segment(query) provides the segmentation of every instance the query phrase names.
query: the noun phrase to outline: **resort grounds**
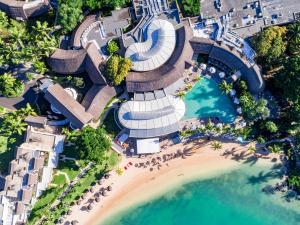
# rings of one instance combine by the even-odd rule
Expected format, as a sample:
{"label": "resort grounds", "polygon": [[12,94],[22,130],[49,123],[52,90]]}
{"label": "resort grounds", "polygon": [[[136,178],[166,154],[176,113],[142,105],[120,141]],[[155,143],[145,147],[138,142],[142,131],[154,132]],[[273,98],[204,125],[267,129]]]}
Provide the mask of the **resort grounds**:
{"label": "resort grounds", "polygon": [[[124,171],[123,175],[118,174],[116,170],[111,171],[108,179],[101,178],[103,182],[99,182],[93,187],[93,191],[89,191],[79,203],[71,207],[71,213],[64,216],[64,223],[68,221],[76,221],[80,224],[85,225],[101,224],[108,218],[121,211],[131,206],[145,202],[154,197],[166,192],[174,186],[179,186],[193,180],[207,178],[234,170],[246,163],[261,164],[268,164],[280,161],[278,154],[269,154],[251,153],[247,149],[254,144],[242,145],[230,142],[222,142],[222,150],[216,151],[212,150],[211,141],[203,140],[200,139],[189,143],[182,143],[172,146],[158,154],[140,158],[123,157],[119,165]],[[104,188],[107,189],[110,185],[112,191],[105,191],[105,197],[98,193]],[[94,201],[97,197],[98,202]]]}

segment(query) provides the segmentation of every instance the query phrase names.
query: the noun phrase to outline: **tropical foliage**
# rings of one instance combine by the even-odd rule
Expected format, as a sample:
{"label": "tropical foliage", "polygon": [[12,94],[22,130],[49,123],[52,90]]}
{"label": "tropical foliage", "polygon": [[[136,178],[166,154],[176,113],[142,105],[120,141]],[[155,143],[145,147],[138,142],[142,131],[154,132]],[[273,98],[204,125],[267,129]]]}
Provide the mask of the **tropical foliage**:
{"label": "tropical foliage", "polygon": [[118,43],[115,41],[110,41],[107,46],[107,49],[110,55],[111,55],[117,52],[119,49]]}
{"label": "tropical foliage", "polygon": [[179,0],[178,2],[182,12],[185,17],[189,17],[198,16],[200,15],[200,1],[198,0]]}
{"label": "tropical foliage", "polygon": [[283,26],[270,26],[264,30],[259,34],[255,43],[256,50],[259,56],[265,57],[266,59],[270,61],[276,59],[284,54],[285,51],[287,46],[286,36],[287,32],[287,28]]}
{"label": "tropical foliage", "polygon": [[11,74],[5,73],[1,75],[0,76],[0,94],[6,97],[17,97],[21,95],[24,91],[24,84],[19,80],[14,77]]}
{"label": "tropical foliage", "polygon": [[68,33],[72,31],[82,20],[84,17],[84,11],[89,10],[93,10],[102,9],[102,13],[106,15],[109,15],[111,11],[119,7],[122,7],[127,5],[131,2],[128,0],[113,0],[109,1],[105,0],[59,0],[58,13],[58,23],[61,27],[63,29],[61,29],[63,33]]}
{"label": "tropical foliage", "polygon": [[106,132],[103,128],[100,128],[94,129],[88,126],[88,127],[83,128],[80,132],[75,141],[76,150],[79,151],[81,159],[83,159],[95,162],[100,164],[106,162],[108,158],[107,154],[108,152],[111,148],[111,141]]}
{"label": "tropical foliage", "polygon": [[119,56],[115,55],[112,55],[107,62],[106,67],[106,72],[107,76],[114,85],[119,85],[126,77],[132,66],[132,64],[131,60],[127,58],[123,58]]}
{"label": "tropical foliage", "polygon": [[219,85],[220,89],[222,90],[223,94],[229,94],[233,87],[233,84],[231,83],[227,83],[226,80],[223,80]]}
{"label": "tropical foliage", "polygon": [[211,146],[214,151],[219,150],[223,149],[222,148],[222,143],[218,141],[213,141],[211,144]]}
{"label": "tropical foliage", "polygon": [[254,100],[253,96],[251,94],[248,89],[246,82],[242,80],[240,80],[237,86],[237,87],[239,98],[243,113],[246,119],[251,120],[261,119],[265,119],[269,117],[270,113],[270,112],[267,106],[267,101],[263,98],[259,98],[258,100]]}
{"label": "tropical foliage", "polygon": [[18,135],[22,135],[22,133],[26,131],[27,124],[24,121],[27,116],[32,115],[36,115],[36,114],[33,108],[28,104],[27,103],[26,107],[20,109],[15,111],[9,112],[5,114],[4,114],[2,122],[0,126],[0,129],[1,133],[6,135],[9,136],[16,134]]}
{"label": "tropical foliage", "polygon": [[5,13],[0,12],[0,67],[6,66],[11,67],[15,67],[16,65],[23,64],[27,62],[32,62],[35,66],[36,72],[40,72],[42,73],[46,71],[45,64],[41,64],[40,62],[51,54],[57,46],[57,42],[55,38],[50,34],[53,28],[49,27],[48,22],[43,22],[37,21],[31,25],[27,26],[26,22],[20,22],[12,19],[8,19]]}
{"label": "tropical foliage", "polygon": [[58,14],[58,24],[61,25],[63,33],[67,33],[73,30],[77,25],[84,17],[83,16],[82,5],[83,7],[82,0],[61,0],[59,1]]}

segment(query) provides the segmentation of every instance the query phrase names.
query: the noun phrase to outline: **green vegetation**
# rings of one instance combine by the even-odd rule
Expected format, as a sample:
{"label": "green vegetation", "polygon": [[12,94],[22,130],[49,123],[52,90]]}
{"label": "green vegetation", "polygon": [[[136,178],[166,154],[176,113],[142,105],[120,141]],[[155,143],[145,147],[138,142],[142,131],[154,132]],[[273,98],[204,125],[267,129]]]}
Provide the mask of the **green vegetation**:
{"label": "green vegetation", "polygon": [[233,88],[233,84],[231,83],[227,83],[226,80],[223,80],[219,85],[220,89],[221,89],[223,94],[227,94],[228,95]]}
{"label": "green vegetation", "polygon": [[107,49],[110,55],[112,55],[118,51],[119,49],[118,43],[115,41],[110,41],[107,46]]}
{"label": "green vegetation", "polygon": [[119,85],[126,77],[132,66],[132,64],[131,60],[127,58],[123,58],[119,56],[115,55],[112,55],[107,62],[106,67],[106,72],[107,76],[114,85]]}
{"label": "green vegetation", "polygon": [[178,3],[182,13],[183,13],[184,17],[188,17],[199,16],[200,14],[200,1],[198,0],[178,0]]}
{"label": "green vegetation", "polygon": [[123,7],[127,5],[129,5],[130,1],[128,0],[113,0],[109,1],[103,0],[59,0],[58,13],[58,24],[61,25],[63,34],[64,33],[68,33],[70,32],[82,21],[83,17],[84,11],[89,10],[96,10],[101,9],[104,16],[106,16],[110,14],[112,10],[113,10],[119,7]]}
{"label": "green vegetation", "polygon": [[24,91],[24,84],[19,80],[14,77],[11,74],[5,73],[1,75],[0,76],[0,94],[6,97],[17,97],[22,95]]}
{"label": "green vegetation", "polygon": [[58,24],[62,26],[62,32],[65,33],[71,32],[84,17],[83,16],[82,5],[82,0],[61,0],[59,1],[58,14]]}
{"label": "green vegetation", "polygon": [[242,80],[239,80],[239,82],[237,86],[237,92],[245,119],[251,121],[259,119],[265,119],[269,117],[270,113],[270,112],[267,106],[267,101],[262,98],[257,99],[259,100],[254,100],[253,96],[250,93],[247,86],[246,82]]}
{"label": "green vegetation", "polygon": [[266,58],[267,61],[272,61],[283,55],[286,49],[287,45],[286,37],[287,31],[286,27],[282,26],[283,27],[277,26],[270,26],[261,32],[257,38],[256,42],[255,43],[256,50],[258,54],[259,55]]}
{"label": "green vegetation", "polygon": [[102,124],[103,128],[107,131],[108,135],[112,138],[115,138],[120,131],[121,131],[119,127],[118,126],[115,121],[114,114],[115,110],[114,109],[110,109],[105,118]]}
{"label": "green vegetation", "polygon": [[24,121],[27,116],[36,114],[32,107],[28,104],[27,104],[25,108],[21,108],[21,109],[4,114],[3,119],[0,126],[0,132],[5,135],[7,136],[16,135],[22,135],[23,133],[26,129],[27,125]]}
{"label": "green vegetation", "polygon": [[88,126],[82,129],[76,138],[74,144],[75,142],[75,151],[79,151],[81,160],[82,159],[86,159],[84,160],[92,161],[98,163],[102,163],[109,159],[108,158],[107,154],[111,147],[111,141],[106,132],[103,128],[100,128],[94,129]]}
{"label": "green vegetation", "polygon": [[[62,172],[67,174],[70,180],[72,180],[79,174],[80,170],[79,166],[77,165],[75,160],[67,160],[65,161],[59,161],[59,164],[57,169]],[[73,150],[74,152],[74,149]]]}
{"label": "green vegetation", "polygon": [[213,141],[211,144],[211,146],[214,151],[219,150],[223,149],[222,148],[222,143],[218,141]]}
{"label": "green vegetation", "polygon": [[59,179],[55,181],[57,182],[52,188],[51,186],[45,191],[43,193],[35,204],[29,216],[27,224],[32,225],[36,224],[43,216],[51,217],[50,207],[57,198],[58,196],[62,194],[67,184],[65,183],[61,183],[61,179],[63,178],[59,178]]}
{"label": "green vegetation", "polygon": [[296,150],[300,148],[300,93],[300,58],[299,54],[300,46],[300,21],[291,25],[278,27],[274,26],[266,29],[258,35],[255,41],[255,45],[258,55],[258,59],[263,68],[263,73],[268,75],[265,78],[266,84],[269,90],[275,98],[277,103],[278,117],[270,121],[259,121],[255,123],[257,135],[264,141],[274,138],[284,138],[288,137],[294,140],[295,147],[294,151],[289,144],[277,144],[268,146],[268,149],[273,152],[284,151],[288,158],[289,168],[289,174],[288,183],[291,188],[300,192],[300,169],[298,166],[297,161],[300,155]]}
{"label": "green vegetation", "polygon": [[57,42],[55,37],[51,36],[52,29],[47,22],[43,22],[37,21],[31,25],[24,22],[20,22],[12,19],[8,19],[5,13],[0,12],[0,66],[7,66],[10,68],[16,66],[14,65],[23,64],[29,62],[34,64],[34,67],[38,73],[47,70],[44,63],[42,64],[43,60],[51,54],[57,46]]}
{"label": "green vegetation", "polygon": [[114,167],[120,160],[118,155],[114,151],[109,150],[107,154],[108,155],[108,159],[107,163],[103,164],[95,164],[80,180],[62,200],[59,204],[55,206],[52,210],[50,210],[51,206],[57,198],[63,191],[66,187],[66,183],[63,183],[63,178],[59,175],[54,179],[53,183],[59,186],[52,187],[47,190],[41,197],[34,206],[34,207],[28,221],[28,225],[32,225],[44,218],[43,224],[48,225],[52,224],[64,215],[72,204],[74,204],[79,198],[85,190],[89,189],[94,182],[102,177],[106,172]]}
{"label": "green vegetation", "polygon": [[66,178],[64,174],[60,174],[58,175],[54,175],[52,183],[55,185],[61,186],[60,187],[66,183]]}

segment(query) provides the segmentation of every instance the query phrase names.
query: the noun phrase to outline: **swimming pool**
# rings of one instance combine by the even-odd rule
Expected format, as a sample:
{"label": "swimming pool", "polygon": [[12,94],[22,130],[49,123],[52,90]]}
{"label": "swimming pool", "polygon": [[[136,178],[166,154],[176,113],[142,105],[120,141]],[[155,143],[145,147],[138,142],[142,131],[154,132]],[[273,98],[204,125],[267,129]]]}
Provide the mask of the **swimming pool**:
{"label": "swimming pool", "polygon": [[236,115],[236,111],[233,104],[231,100],[228,96],[223,94],[218,85],[214,80],[205,77],[201,77],[203,78],[195,84],[191,91],[190,91],[185,95],[184,100],[186,107],[186,111],[183,119],[199,118],[218,117],[221,122],[226,123],[232,123],[235,119]]}

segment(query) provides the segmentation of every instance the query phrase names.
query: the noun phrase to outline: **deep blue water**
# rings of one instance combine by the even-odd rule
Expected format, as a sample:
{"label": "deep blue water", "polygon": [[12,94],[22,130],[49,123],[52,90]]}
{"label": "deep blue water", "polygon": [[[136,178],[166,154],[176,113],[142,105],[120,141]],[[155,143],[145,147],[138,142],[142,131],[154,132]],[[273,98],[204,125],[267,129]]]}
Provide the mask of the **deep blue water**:
{"label": "deep blue water", "polygon": [[175,188],[151,201],[141,205],[133,207],[115,215],[102,225],[296,225],[300,224],[300,202],[287,203],[283,198],[282,194],[268,195],[262,192],[260,189],[270,183],[275,182],[278,170],[272,170],[255,166],[243,166],[241,169],[209,179],[195,181]]}

